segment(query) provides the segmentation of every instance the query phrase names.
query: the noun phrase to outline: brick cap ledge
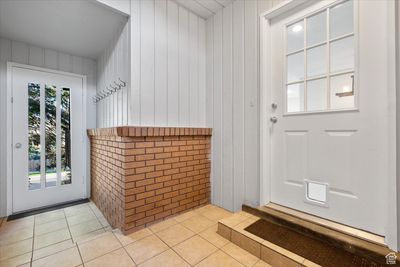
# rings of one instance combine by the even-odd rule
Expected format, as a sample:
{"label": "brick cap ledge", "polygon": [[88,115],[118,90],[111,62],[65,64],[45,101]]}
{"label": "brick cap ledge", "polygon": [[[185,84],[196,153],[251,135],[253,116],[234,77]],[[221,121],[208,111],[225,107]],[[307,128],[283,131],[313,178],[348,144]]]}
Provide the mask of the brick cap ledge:
{"label": "brick cap ledge", "polygon": [[173,127],[149,127],[127,126],[119,126],[121,127],[102,128],[92,129],[88,129],[87,132],[88,136],[107,136],[130,137],[135,137],[158,136],[194,136],[198,135],[207,136],[212,135],[212,128],[195,128]]}

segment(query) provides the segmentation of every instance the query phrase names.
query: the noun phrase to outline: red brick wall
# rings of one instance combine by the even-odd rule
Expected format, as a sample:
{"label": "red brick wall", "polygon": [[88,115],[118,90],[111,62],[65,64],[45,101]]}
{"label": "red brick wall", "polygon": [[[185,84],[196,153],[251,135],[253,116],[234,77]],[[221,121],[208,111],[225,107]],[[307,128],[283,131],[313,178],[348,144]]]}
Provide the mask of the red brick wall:
{"label": "red brick wall", "polygon": [[120,228],[125,233],[134,231],[154,222],[210,202],[210,169],[211,129],[175,128],[155,128],[120,127],[114,128],[88,131],[91,141],[92,196],[93,200],[109,221],[112,226]]}
{"label": "red brick wall", "polygon": [[125,202],[124,199],[125,192],[124,171],[122,168],[122,150],[120,147],[120,137],[110,136],[96,136],[91,139],[91,197],[93,201],[103,213],[110,224],[114,227],[120,228],[123,227],[124,219]]}

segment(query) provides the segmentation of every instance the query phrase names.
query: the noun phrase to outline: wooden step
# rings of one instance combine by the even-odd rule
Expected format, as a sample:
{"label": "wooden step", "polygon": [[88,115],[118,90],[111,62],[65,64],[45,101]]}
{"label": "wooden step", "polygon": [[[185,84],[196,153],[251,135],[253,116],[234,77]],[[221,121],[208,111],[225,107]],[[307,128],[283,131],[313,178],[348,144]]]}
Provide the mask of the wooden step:
{"label": "wooden step", "polygon": [[[263,224],[271,226],[268,229],[279,229],[288,232],[292,231],[296,235],[300,235],[302,242],[309,240],[314,246],[321,243],[322,252],[329,253],[329,248],[333,248],[336,256],[342,252],[344,256],[354,255],[355,260],[354,265],[348,266],[386,266],[386,255],[392,252],[390,249],[383,245],[368,241],[320,225],[274,209],[265,207],[255,208],[247,206],[243,206],[243,211],[220,221],[218,225],[218,233],[244,249],[268,263],[274,266],[320,266],[316,263],[306,257],[316,259],[316,257],[307,256],[307,249],[302,251],[294,249],[298,254],[285,248],[292,248],[297,246],[285,246],[285,243],[280,242],[280,245],[274,244],[269,236],[262,232],[258,232],[258,236],[250,232],[257,225],[253,224],[261,219],[266,220],[258,222],[258,226]],[[322,264],[324,261],[313,260]]]}

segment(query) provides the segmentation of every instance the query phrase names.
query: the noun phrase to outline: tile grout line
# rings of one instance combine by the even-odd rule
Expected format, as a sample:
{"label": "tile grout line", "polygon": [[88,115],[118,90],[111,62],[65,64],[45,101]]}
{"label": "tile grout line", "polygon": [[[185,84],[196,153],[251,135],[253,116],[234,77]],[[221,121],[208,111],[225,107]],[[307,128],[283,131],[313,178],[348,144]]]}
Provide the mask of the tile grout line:
{"label": "tile grout line", "polygon": [[[189,231],[193,233],[193,235],[172,246],[168,245],[164,240],[162,240],[158,233],[163,231],[167,229],[168,227],[160,231],[156,232],[148,227],[149,232],[156,237],[170,249],[175,253],[185,262],[192,266],[192,265],[183,258],[174,248],[175,247],[189,239],[197,236],[206,242],[211,244],[212,246],[216,248],[216,251],[204,258],[196,264],[198,264],[220,250],[225,254],[237,261],[237,260],[227,253],[215,245],[210,241],[200,235],[202,233],[215,226],[215,221],[207,217],[203,211],[203,213],[195,212],[197,216],[204,218],[212,222],[214,224],[209,226],[205,227],[201,231],[195,232],[190,229],[186,226],[181,224],[193,218],[193,216],[181,222],[171,218],[177,223],[173,225],[179,225],[183,227]],[[129,245],[139,241],[147,237],[147,236],[139,239],[130,243],[125,246],[123,245],[121,240],[118,238],[113,230],[109,231],[104,232],[106,233],[111,232],[114,238],[116,238],[121,246],[121,247],[99,256],[94,258],[89,261],[91,261],[98,258],[113,252],[121,248],[130,256],[125,247]],[[53,255],[74,247],[77,247],[82,263],[84,264],[82,256],[79,247],[78,242],[72,242],[73,246],[69,248],[60,251],[37,259],[36,260]],[[69,223],[64,209],[63,210],[64,219],[67,221],[67,227],[70,234],[70,240],[72,240],[72,235]],[[145,260],[142,264],[163,253],[169,249],[167,249]],[[88,209],[93,212],[98,222],[100,223],[98,217],[92,207],[88,204],[85,206],[89,205]],[[33,261],[33,256],[34,240],[33,238],[32,243],[31,266]],[[67,241],[68,240],[64,240],[59,242],[43,247],[44,248]],[[89,238],[85,243],[94,240],[99,237]],[[36,217],[34,217],[34,232],[36,227]],[[98,229],[85,234],[87,234],[100,230]],[[105,230],[108,226],[99,228]],[[83,222],[78,223],[80,224],[88,223],[87,221]],[[137,263],[130,257],[135,265]],[[193,209],[194,211],[197,209]],[[52,231],[54,232],[58,230]],[[226,246],[227,244],[223,245]]]}
{"label": "tile grout line", "polygon": [[[33,219],[33,236],[30,238],[23,239],[18,241],[7,244],[8,245],[14,244],[20,242],[25,241],[29,239],[32,239],[32,243],[30,252],[22,253],[23,254],[14,255],[13,257],[5,258],[4,261],[12,259],[23,255],[27,253],[31,253],[30,262],[30,266],[32,266],[33,261],[36,261],[64,251],[74,247],[73,245],[72,247],[41,257],[34,260],[33,258],[33,254],[35,250],[34,247],[36,234],[35,236],[36,220],[36,215],[32,215]],[[64,217],[63,218],[66,222],[68,227],[60,229],[39,235],[40,236],[47,234],[49,234],[66,229],[67,228],[70,234],[70,238],[65,240],[60,241],[37,249],[38,250],[44,249],[49,247],[53,245],[59,244],[66,241],[71,240],[71,241],[76,247],[78,243],[73,242],[72,236],[71,232],[69,228],[69,224],[67,218],[67,217],[63,207],[62,209],[58,209],[63,212]],[[54,221],[50,221],[37,225],[41,225],[52,222],[57,221],[57,220],[52,220]],[[86,220],[85,222],[81,222],[82,224],[87,222]],[[95,229],[94,231],[88,232],[90,233],[96,231]],[[62,220],[63,219],[58,219],[58,220]],[[98,217],[95,218],[99,221],[97,218]]]}
{"label": "tile grout line", "polygon": [[[35,250],[34,247],[34,243],[36,235],[35,236],[36,220],[36,215],[34,215],[34,221],[33,238],[32,251],[30,265],[31,267],[34,260],[33,259],[33,254]],[[57,242],[53,244],[39,248],[38,249],[38,250],[46,248],[52,245],[61,243],[62,242],[66,241],[67,240],[62,240],[64,241]],[[49,256],[52,255],[57,254],[55,253],[49,255],[36,259],[35,260],[35,261]],[[43,234],[42,235],[53,233],[60,230],[62,230],[64,229],[61,229],[57,230]],[[67,222],[64,210],[63,212],[65,221]],[[48,223],[53,222],[51,221],[47,222],[45,223]],[[68,223],[67,226],[68,228]],[[56,219],[55,221],[57,221]],[[43,224],[45,224],[44,222]],[[39,236],[41,236],[40,234]],[[72,241],[72,238],[71,239]]]}
{"label": "tile grout line", "polygon": [[[111,231],[111,232],[113,235],[118,241],[121,245],[125,252],[133,262],[136,265],[134,266],[138,266],[138,265],[127,250],[126,249],[125,247],[119,239],[115,234],[115,233]],[[132,244],[140,240],[142,239],[140,239],[138,240],[137,240],[131,243],[127,244],[128,245]]]}
{"label": "tile grout line", "polygon": [[34,247],[35,236],[36,220],[36,216],[34,216],[33,229],[32,245],[31,256],[30,262],[29,263],[30,267],[32,267],[33,263],[33,259]]}
{"label": "tile grout line", "polygon": [[[149,229],[157,238],[161,240],[161,242],[162,242],[170,249],[181,258],[184,262],[188,263],[189,266],[193,266],[188,262],[178,253],[174,250],[172,246],[170,246],[163,240],[162,239],[162,238],[157,235],[153,230]],[[196,235],[196,234],[192,236],[187,239],[186,239],[181,242],[176,244],[175,246],[176,246],[181,243],[187,240]],[[157,255],[155,256],[161,255],[159,254],[163,253],[168,250],[168,249],[164,251]],[[167,228],[160,231],[159,232],[166,230]],[[151,259],[151,258],[145,261],[146,262]],[[179,222],[176,224],[180,224]],[[153,258],[156,256],[152,257]]]}
{"label": "tile grout line", "polygon": [[[51,254],[44,256],[38,258],[33,261],[35,261],[40,260],[38,259],[42,259],[44,258],[58,253],[64,251],[73,247],[74,246],[67,248],[57,252],[55,252]],[[71,241],[73,244],[72,239],[66,239],[68,240],[64,240],[50,245],[37,249],[39,250],[47,248],[53,245],[56,245],[62,243],[66,241],[71,240]],[[33,260],[33,256],[32,259]]]}
{"label": "tile grout line", "polygon": [[[164,229],[157,232],[155,232],[151,229],[149,228],[150,231],[155,235],[172,250],[180,257],[191,266],[193,266],[183,258],[173,247],[175,247],[184,242],[196,236],[198,236],[202,239],[209,243],[217,249],[215,252],[219,250],[219,248],[217,247],[209,241],[204,238],[200,236],[200,232],[201,233],[214,226],[207,227],[199,232],[197,233],[193,231],[184,225],[182,223],[192,218],[192,217],[178,223],[174,225],[176,225],[178,224],[190,231],[194,233],[194,235],[187,238],[178,243],[173,246],[169,246],[157,233],[161,232],[167,229],[167,228]],[[199,216],[201,216],[207,219],[209,219],[207,217],[202,215],[203,214],[195,213]],[[211,255],[215,253],[211,253],[211,254],[206,257],[206,258]],[[197,264],[200,263],[199,261]]]}
{"label": "tile grout line", "polygon": [[79,244],[75,243],[72,237],[72,233],[71,232],[69,223],[67,219],[66,212],[65,214],[65,210],[63,207],[62,211],[63,209],[64,216],[67,223],[67,227],[71,238],[72,243],[73,243],[78,251],[81,261],[82,264],[84,265],[83,259],[78,245]]}
{"label": "tile grout line", "polygon": [[[193,236],[193,237],[197,236],[202,239],[206,241],[206,242],[210,244],[217,249],[212,253],[208,255],[198,262],[196,264],[192,265],[188,262],[172,247],[171,248],[174,252],[184,260],[191,266],[195,266],[200,263],[200,262],[213,254],[219,250],[220,249],[212,244],[212,243],[205,239],[200,236],[199,233],[198,233]],[[176,245],[175,246],[175,247],[180,244],[186,241],[186,240]]]}

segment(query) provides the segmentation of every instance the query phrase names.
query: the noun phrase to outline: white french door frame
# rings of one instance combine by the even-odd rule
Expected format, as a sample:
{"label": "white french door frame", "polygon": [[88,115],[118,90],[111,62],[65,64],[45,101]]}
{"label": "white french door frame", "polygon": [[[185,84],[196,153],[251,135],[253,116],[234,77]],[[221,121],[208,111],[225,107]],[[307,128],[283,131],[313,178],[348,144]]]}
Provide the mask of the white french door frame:
{"label": "white french door frame", "polygon": [[13,156],[12,151],[13,143],[12,145],[13,135],[13,123],[12,118],[13,114],[12,99],[12,71],[14,67],[24,68],[24,69],[44,72],[78,78],[82,79],[82,107],[83,111],[82,124],[82,133],[83,147],[82,151],[83,161],[83,176],[84,197],[88,197],[89,193],[86,185],[90,183],[90,179],[87,175],[88,162],[87,161],[87,143],[88,143],[85,129],[87,129],[86,110],[87,112],[87,79],[86,75],[83,75],[34,66],[12,62],[7,62],[7,90],[6,94],[7,102],[7,108],[6,106],[7,113],[6,128],[7,126],[6,141],[7,147],[6,151],[7,157],[6,161],[7,171],[6,188],[7,186],[7,217],[13,213],[13,164],[12,160]]}
{"label": "white french door frame", "polygon": [[[397,166],[398,160],[396,155],[400,152],[396,149],[397,141],[396,128],[400,123],[400,116],[396,116],[397,103],[396,98],[400,96],[400,88],[397,88],[396,82],[397,68],[399,63],[396,58],[398,42],[396,32],[397,25],[398,7],[396,1],[392,0],[384,1],[387,6],[388,14],[387,18],[388,32],[387,48],[388,54],[388,70],[387,77],[388,81],[387,96],[387,111],[389,115],[388,122],[388,134],[387,138],[389,146],[388,157],[389,172],[387,193],[387,201],[385,241],[389,248],[398,251],[400,247],[400,231],[398,231],[398,213],[400,217],[400,207],[397,195],[400,182],[400,178],[397,177]],[[260,114],[260,162],[265,163],[260,165],[260,205],[268,204],[271,200],[271,140],[270,129],[271,105],[270,101],[272,89],[271,82],[272,79],[271,74],[272,65],[271,60],[271,21],[286,12],[291,11],[307,2],[309,0],[286,0],[275,7],[261,14],[259,27],[260,39]],[[311,1],[312,4],[319,1]]]}

